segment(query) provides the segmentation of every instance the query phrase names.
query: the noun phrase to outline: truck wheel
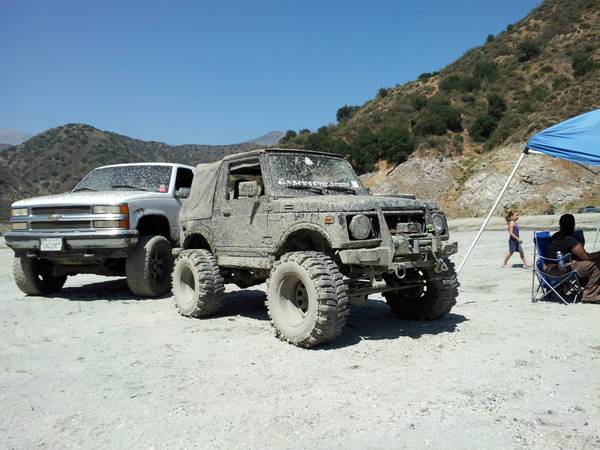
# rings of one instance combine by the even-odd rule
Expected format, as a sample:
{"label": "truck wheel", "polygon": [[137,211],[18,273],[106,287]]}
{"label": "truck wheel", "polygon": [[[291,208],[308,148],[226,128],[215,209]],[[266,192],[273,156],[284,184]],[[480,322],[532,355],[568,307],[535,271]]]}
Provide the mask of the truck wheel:
{"label": "truck wheel", "polygon": [[171,244],[164,236],[140,236],[133,252],[127,259],[126,264],[126,273],[128,288],[136,295],[146,297],[155,297],[163,295],[169,291],[170,285],[170,276],[173,265],[173,259],[171,253]]}
{"label": "truck wheel", "polygon": [[172,277],[172,287],[177,309],[183,316],[200,317],[213,314],[220,308],[224,294],[224,281],[214,256],[208,250],[183,250],[176,260]]}
{"label": "truck wheel", "polygon": [[420,271],[407,275],[407,281],[419,282],[419,288],[412,290],[405,290],[386,292],[383,295],[392,311],[402,318],[412,320],[435,320],[444,317],[452,308],[456,303],[456,299],[459,285],[453,263],[445,257],[444,261],[448,270],[442,271],[442,280],[434,280],[428,279],[428,274]]}
{"label": "truck wheel", "polygon": [[341,334],[348,314],[348,289],[336,264],[328,256],[319,252],[308,251],[287,253],[273,266],[267,286],[267,307],[271,322],[279,338],[292,344],[302,347],[311,347],[331,340]]}
{"label": "truck wheel", "polygon": [[47,295],[59,291],[66,282],[67,276],[54,276],[52,273],[52,263],[46,260],[42,260],[24,257],[15,257],[13,263],[13,275],[16,284],[21,291],[28,295]]}

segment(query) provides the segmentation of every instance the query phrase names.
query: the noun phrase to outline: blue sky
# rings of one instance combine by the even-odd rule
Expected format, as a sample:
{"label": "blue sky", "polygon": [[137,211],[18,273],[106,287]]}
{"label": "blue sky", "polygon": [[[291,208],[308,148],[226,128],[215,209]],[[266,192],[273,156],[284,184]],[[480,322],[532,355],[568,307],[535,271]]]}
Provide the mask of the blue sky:
{"label": "blue sky", "polygon": [[503,31],[507,24],[518,21],[539,4],[539,0],[389,1],[295,1],[289,0],[217,1],[48,1],[0,0],[0,128],[16,128],[33,134],[61,124],[79,122],[141,139],[165,141],[172,144],[195,143],[211,144],[241,142],[269,131],[318,127],[334,121],[336,109],[345,104],[360,104],[373,97],[378,88],[415,79],[420,73],[437,70],[456,59],[468,49],[482,44],[488,34]]}

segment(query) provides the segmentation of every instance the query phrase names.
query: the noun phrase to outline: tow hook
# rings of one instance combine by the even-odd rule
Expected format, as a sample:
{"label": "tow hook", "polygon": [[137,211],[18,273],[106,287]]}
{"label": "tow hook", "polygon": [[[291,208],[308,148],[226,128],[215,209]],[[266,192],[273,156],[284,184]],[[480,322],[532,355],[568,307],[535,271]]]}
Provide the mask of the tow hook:
{"label": "tow hook", "polygon": [[434,270],[436,273],[440,273],[448,270],[448,267],[444,260],[436,255],[436,253],[432,252],[432,254],[436,262],[435,267],[434,265]]}

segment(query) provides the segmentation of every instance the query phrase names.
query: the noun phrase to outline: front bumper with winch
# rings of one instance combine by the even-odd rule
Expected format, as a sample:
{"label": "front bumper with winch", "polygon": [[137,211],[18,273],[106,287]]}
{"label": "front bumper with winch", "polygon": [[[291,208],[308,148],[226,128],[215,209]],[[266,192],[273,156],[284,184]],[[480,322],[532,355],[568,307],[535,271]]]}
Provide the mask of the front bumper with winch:
{"label": "front bumper with winch", "polygon": [[458,251],[458,246],[456,242],[447,243],[441,241],[439,237],[429,235],[424,237],[391,236],[389,240],[390,245],[370,248],[348,249],[339,250],[337,254],[343,264],[353,266],[366,266],[382,268],[386,271],[401,270],[413,268],[441,266],[443,258],[448,257]]}

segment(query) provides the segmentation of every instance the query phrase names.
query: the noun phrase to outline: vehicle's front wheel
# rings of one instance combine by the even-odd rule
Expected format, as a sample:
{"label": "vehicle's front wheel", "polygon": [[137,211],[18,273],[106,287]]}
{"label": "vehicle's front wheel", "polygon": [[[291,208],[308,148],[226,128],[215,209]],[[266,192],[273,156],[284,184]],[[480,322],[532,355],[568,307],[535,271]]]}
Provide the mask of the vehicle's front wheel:
{"label": "vehicle's front wheel", "polygon": [[267,287],[267,304],[269,316],[279,338],[292,344],[302,347],[311,347],[331,340],[341,334],[348,314],[348,289],[337,266],[328,256],[320,252],[307,251],[286,253],[273,267]]}
{"label": "vehicle's front wheel", "polygon": [[170,276],[173,265],[173,258],[171,254],[172,247],[169,241],[163,236],[140,236],[133,252],[127,259],[126,264],[126,275],[129,288],[135,295],[146,297],[156,297],[166,294],[170,288]]}
{"label": "vehicle's front wheel", "polygon": [[27,295],[47,295],[59,291],[66,282],[67,276],[53,276],[53,266],[50,261],[24,257],[15,257],[13,263],[13,274],[15,282],[19,289]]}
{"label": "vehicle's front wheel", "polygon": [[408,272],[402,282],[414,284],[414,288],[388,292],[383,294],[392,311],[402,318],[412,320],[435,320],[444,317],[456,303],[459,285],[453,263],[447,258],[443,260],[447,269],[438,275],[438,279],[432,279],[428,272],[415,270]]}
{"label": "vehicle's front wheel", "polygon": [[172,286],[176,306],[181,315],[193,317],[200,317],[214,314],[220,308],[224,294],[224,281],[215,258],[208,250],[183,250],[175,262],[172,278]]}

